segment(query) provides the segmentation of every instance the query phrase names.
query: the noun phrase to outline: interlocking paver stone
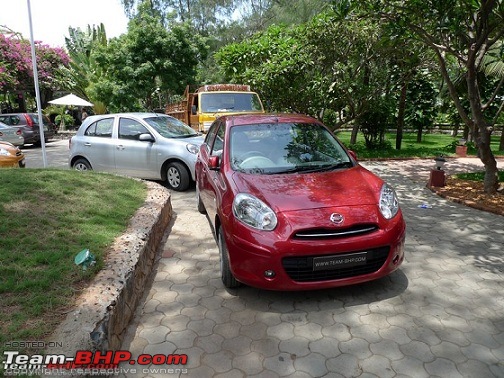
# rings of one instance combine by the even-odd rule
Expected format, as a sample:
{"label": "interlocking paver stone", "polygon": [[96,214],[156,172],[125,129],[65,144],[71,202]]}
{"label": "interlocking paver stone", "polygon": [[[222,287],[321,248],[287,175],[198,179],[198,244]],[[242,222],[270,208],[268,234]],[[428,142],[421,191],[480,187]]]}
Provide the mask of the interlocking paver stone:
{"label": "interlocking paver stone", "polygon": [[[143,353],[187,353],[188,364],[169,374],[161,373],[158,366],[146,366],[135,374],[128,374],[126,365],[121,377],[185,376],[190,377],[327,377],[504,377],[504,359],[504,217],[472,209],[438,197],[425,187],[433,162],[426,159],[400,162],[368,162],[362,164],[378,174],[396,188],[407,224],[406,259],[400,270],[383,279],[357,286],[310,292],[269,292],[246,287],[227,291],[220,282],[218,250],[207,218],[197,212],[193,190],[183,193],[172,193],[173,219],[149,288],[122,345],[136,355]],[[478,159],[458,159],[448,162],[445,169],[463,171],[478,165]],[[418,208],[425,203],[432,205],[430,209]]]}

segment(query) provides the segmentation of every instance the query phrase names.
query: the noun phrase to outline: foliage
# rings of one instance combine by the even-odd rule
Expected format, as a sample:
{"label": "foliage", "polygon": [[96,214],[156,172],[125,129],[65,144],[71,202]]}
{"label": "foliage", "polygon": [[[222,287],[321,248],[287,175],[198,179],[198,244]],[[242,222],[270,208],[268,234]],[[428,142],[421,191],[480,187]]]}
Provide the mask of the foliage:
{"label": "foliage", "polygon": [[73,125],[74,121],[74,119],[72,115],[63,113],[65,114],[60,114],[55,117],[55,124],[59,126],[69,125]]}
{"label": "foliage", "polygon": [[[30,41],[2,34],[0,34],[0,92],[23,90],[33,91],[34,86],[33,77],[33,72]],[[35,49],[37,61],[37,67],[39,82],[41,90],[47,89],[54,90],[58,89],[64,78],[59,72],[62,67],[68,66],[69,62],[69,56],[60,48],[53,48],[40,42],[35,42]]]}
{"label": "foliage", "polygon": [[153,109],[160,105],[157,101],[159,92],[182,93],[186,85],[194,81],[198,59],[205,54],[205,47],[201,40],[191,35],[188,25],[173,25],[169,31],[164,28],[158,16],[147,9],[141,8],[136,16],[129,22],[128,33],[109,41],[108,45],[99,47],[94,56],[97,64],[103,73],[95,83],[91,83],[89,89],[90,97],[106,104],[110,111],[127,111]]}
{"label": "foliage", "polygon": [[382,148],[387,146],[384,139],[387,128],[390,128],[392,122],[391,111],[391,107],[393,110],[393,104],[385,98],[376,100],[371,104],[368,109],[359,116],[357,120],[360,126],[360,129],[364,137],[366,146],[369,149],[373,149]]}
{"label": "foliage", "polygon": [[354,119],[366,110],[369,102],[387,92],[389,84],[386,55],[377,53],[381,34],[377,25],[363,20],[351,21],[339,18],[338,14],[327,12],[316,17],[308,23],[294,27],[280,26],[273,26],[243,42],[227,45],[215,55],[228,81],[239,81],[248,83],[260,92],[268,107],[274,110],[283,110],[287,109],[310,114],[322,118],[327,110],[337,115],[337,126]]}
{"label": "foliage", "polygon": [[243,43],[227,45],[216,54],[217,61],[223,69],[227,80],[249,84],[256,90],[262,94],[263,100],[269,109],[278,111],[291,110],[309,113],[310,104],[314,97],[310,96],[311,90],[309,76],[312,71],[312,63],[306,53],[305,47],[295,31],[284,26],[273,26]]}
{"label": "foliage", "polygon": [[223,19],[231,17],[235,9],[234,0],[188,0],[184,1],[176,0],[121,0],[122,3],[127,13],[133,15],[135,9],[141,7],[157,14],[164,27],[168,21],[173,21],[190,24],[199,34],[208,35],[221,23]]}
{"label": "foliage", "polygon": [[431,80],[424,76],[417,75],[408,85],[407,99],[406,114],[405,119],[411,127],[418,131],[418,141],[420,141],[424,128],[431,128],[437,111],[435,106],[436,100],[436,94]]}
{"label": "foliage", "polygon": [[82,98],[89,100],[94,103],[95,99],[89,97],[87,89],[91,83],[98,81],[102,75],[102,70],[98,66],[95,59],[94,52],[101,47],[106,47],[108,42],[104,25],[89,27],[84,31],[79,28],[69,28],[69,37],[65,37],[66,46],[71,59],[70,66],[65,73],[69,80],[69,89],[71,88],[72,92]]}
{"label": "foliage", "polygon": [[[496,162],[490,147],[490,139],[491,131],[488,126],[493,122],[490,110],[492,101],[504,102],[503,98],[497,94],[502,90],[502,85],[497,85],[488,97],[481,90],[482,86],[478,77],[489,51],[502,41],[504,34],[504,1],[500,0],[479,1],[467,0],[449,0],[445,1],[431,0],[368,0],[357,2],[346,0],[333,0],[336,6],[346,5],[346,15],[350,14],[357,9],[365,9],[368,16],[391,25],[396,25],[411,32],[433,52],[437,60],[438,67],[447,86],[451,98],[457,109],[459,115],[466,125],[474,134],[480,157],[486,168],[485,191],[494,194],[498,186]],[[452,63],[459,65],[461,76],[465,77],[467,98],[470,106],[470,112],[465,109],[461,101],[461,97],[454,82],[449,70]]]}

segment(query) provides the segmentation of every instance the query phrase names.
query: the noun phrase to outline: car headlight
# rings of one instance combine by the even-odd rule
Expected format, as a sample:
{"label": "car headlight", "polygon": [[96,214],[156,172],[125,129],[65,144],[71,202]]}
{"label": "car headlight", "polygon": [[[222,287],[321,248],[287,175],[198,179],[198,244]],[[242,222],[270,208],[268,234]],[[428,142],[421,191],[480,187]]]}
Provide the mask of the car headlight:
{"label": "car headlight", "polygon": [[193,144],[188,144],[187,143],[186,148],[189,152],[193,154],[197,154],[199,151],[199,150],[198,146],[197,146]]}
{"label": "car headlight", "polygon": [[233,214],[238,220],[247,225],[257,229],[269,231],[273,230],[277,224],[277,217],[273,210],[260,200],[250,194],[240,193],[235,198],[233,202]]}
{"label": "car headlight", "polygon": [[393,188],[387,184],[384,184],[381,189],[379,203],[379,209],[383,216],[387,219],[391,219],[398,213],[399,209],[399,204],[397,196]]}
{"label": "car headlight", "polygon": [[4,156],[8,156],[10,155],[9,151],[3,148],[0,148],[0,155]]}

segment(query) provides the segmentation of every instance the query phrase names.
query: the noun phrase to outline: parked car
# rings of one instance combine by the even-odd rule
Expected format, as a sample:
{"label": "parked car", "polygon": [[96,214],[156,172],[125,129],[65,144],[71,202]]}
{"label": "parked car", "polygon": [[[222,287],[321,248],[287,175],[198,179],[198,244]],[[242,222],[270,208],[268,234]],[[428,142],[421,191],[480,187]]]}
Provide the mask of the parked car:
{"label": "parked car", "polygon": [[20,146],[24,145],[24,138],[21,129],[19,128],[9,126],[4,123],[0,122],[0,141],[5,141],[10,143],[16,146]]}
{"label": "parked car", "polygon": [[380,278],[398,269],[404,258],[405,225],[395,192],[387,183],[358,164],[354,153],[347,150],[325,126],[315,119],[304,115],[287,114],[267,115],[224,115],[213,123],[201,147],[196,164],[196,193],[198,210],[207,215],[215,233],[220,255],[221,280],[226,287],[236,287],[242,283],[263,289],[284,290],[320,289],[359,283]]}
{"label": "parked car", "polygon": [[166,181],[170,188],[177,191],[185,191],[194,180],[194,167],[199,146],[203,141],[203,137],[181,121],[167,115],[155,113],[123,113],[119,114],[96,115],[87,117],[78,130],[75,136],[70,139],[70,150],[69,163],[70,167],[82,171],[92,169],[146,179]]}
{"label": "parked car", "polygon": [[[8,114],[0,114],[0,121],[8,125],[21,129],[24,139],[24,144],[34,144],[38,145],[41,143],[40,134],[39,121],[37,113],[10,113]],[[43,115],[44,133],[44,140],[47,142],[54,137],[54,130],[48,117]]]}
{"label": "parked car", "polygon": [[25,157],[22,151],[16,146],[8,142],[0,141],[0,167],[10,168],[14,167],[25,168]]}

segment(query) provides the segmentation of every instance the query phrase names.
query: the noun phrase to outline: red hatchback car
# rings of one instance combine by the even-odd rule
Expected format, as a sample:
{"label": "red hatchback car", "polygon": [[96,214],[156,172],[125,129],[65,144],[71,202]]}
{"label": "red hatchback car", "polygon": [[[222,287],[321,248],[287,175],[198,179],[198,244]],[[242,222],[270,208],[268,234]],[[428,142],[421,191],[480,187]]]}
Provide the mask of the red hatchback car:
{"label": "red hatchback car", "polygon": [[196,164],[196,187],[198,210],[207,214],[215,233],[220,253],[221,279],[227,288],[238,286],[242,283],[259,288],[275,290],[298,290],[319,289],[360,283],[380,278],[396,270],[404,260],[405,223],[394,190],[381,179],[358,164],[353,153],[349,152],[322,123],[308,116],[292,114],[222,116],[213,123],[200,150]]}

